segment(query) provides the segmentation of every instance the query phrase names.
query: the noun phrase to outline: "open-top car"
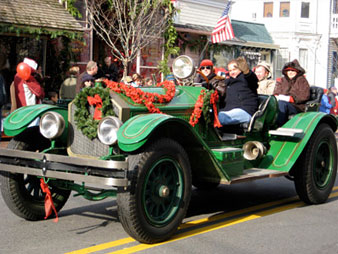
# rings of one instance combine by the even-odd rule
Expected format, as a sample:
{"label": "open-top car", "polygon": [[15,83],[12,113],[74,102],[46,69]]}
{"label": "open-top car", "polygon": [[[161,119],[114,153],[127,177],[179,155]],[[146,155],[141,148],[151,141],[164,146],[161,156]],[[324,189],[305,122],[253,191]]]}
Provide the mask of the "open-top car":
{"label": "open-top car", "polygon": [[[300,199],[309,204],[319,204],[327,200],[335,181],[337,166],[337,147],[334,133],[337,128],[337,121],[334,116],[315,111],[319,101],[309,101],[307,111],[293,116],[281,127],[276,126],[276,117],[278,113],[278,103],[274,96],[259,95],[260,106],[249,123],[226,129],[214,127],[214,117],[217,110],[218,94],[192,82],[196,71],[192,60],[185,56],[181,56],[173,62],[173,72],[176,78],[184,86],[175,86],[173,82],[166,81],[150,88],[134,88],[125,84],[104,80],[106,88],[84,88],[68,106],[41,104],[19,108],[5,119],[4,130],[6,135],[13,136],[7,148],[0,148],[1,193],[9,209],[17,215],[28,220],[39,220],[45,218],[45,206],[55,206],[55,212],[60,211],[73,191],[89,200],[101,200],[108,197],[116,197],[120,221],[127,233],[140,242],[151,243],[165,240],[173,235],[184,218],[189,205],[192,187],[210,189],[222,184],[227,185],[271,177],[286,176],[294,181]],[[318,89],[312,88],[312,96],[316,97]]]}

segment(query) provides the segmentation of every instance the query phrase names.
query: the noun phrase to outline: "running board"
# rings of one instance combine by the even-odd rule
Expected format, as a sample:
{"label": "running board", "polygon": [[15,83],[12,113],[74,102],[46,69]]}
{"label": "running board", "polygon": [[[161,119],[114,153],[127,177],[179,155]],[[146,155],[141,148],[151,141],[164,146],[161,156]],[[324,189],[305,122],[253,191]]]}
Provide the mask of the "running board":
{"label": "running board", "polygon": [[231,180],[227,182],[223,182],[222,180],[222,184],[226,184],[227,185],[244,182],[249,181],[258,180],[256,179],[270,178],[279,177],[283,176],[288,175],[288,172],[284,172],[273,170],[264,169],[256,168],[250,168],[252,169],[248,169],[244,170],[243,174],[240,175],[235,177],[231,178]]}

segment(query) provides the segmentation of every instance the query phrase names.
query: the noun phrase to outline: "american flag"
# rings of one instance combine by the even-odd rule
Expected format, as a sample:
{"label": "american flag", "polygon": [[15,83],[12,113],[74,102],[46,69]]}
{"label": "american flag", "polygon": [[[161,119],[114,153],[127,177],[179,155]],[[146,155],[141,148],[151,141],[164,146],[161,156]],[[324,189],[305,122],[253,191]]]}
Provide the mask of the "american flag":
{"label": "american flag", "polygon": [[228,1],[227,5],[224,11],[223,11],[222,15],[218,21],[216,26],[212,32],[211,37],[211,39],[212,43],[216,43],[228,40],[232,40],[230,39],[234,38],[234,34],[233,30],[228,14],[231,5],[231,1]]}

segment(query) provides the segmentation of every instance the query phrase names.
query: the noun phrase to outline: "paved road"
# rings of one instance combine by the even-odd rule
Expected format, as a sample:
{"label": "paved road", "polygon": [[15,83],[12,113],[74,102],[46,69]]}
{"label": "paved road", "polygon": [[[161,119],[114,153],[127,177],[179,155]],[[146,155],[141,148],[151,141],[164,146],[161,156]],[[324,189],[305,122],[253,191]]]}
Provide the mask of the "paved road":
{"label": "paved road", "polygon": [[[338,224],[338,180],[329,201],[325,204],[314,206],[306,206],[298,200],[293,183],[283,177],[281,178],[261,180],[230,186],[222,186],[211,192],[206,192],[194,190],[185,223],[175,236],[169,241],[156,245],[142,245],[130,238],[124,231],[118,220],[115,200],[111,199],[98,202],[91,202],[79,197],[71,197],[65,206],[59,214],[59,222],[55,223],[51,220],[31,222],[19,218],[10,212],[0,196],[0,253],[23,253],[27,254],[46,253],[132,253],[138,251],[142,253],[266,253],[338,253],[338,240],[337,236]],[[5,142],[0,142],[0,146],[6,146]]]}
{"label": "paved road", "polygon": [[337,231],[338,227],[338,198],[338,181],[332,197],[327,204],[312,206],[306,206],[298,200],[292,182],[284,178],[277,178],[223,187],[211,192],[205,192],[194,190],[191,203],[185,223],[173,239],[157,246],[142,245],[129,238],[118,221],[115,202],[113,199],[96,202],[87,201],[79,197],[72,197],[60,213],[59,223],[55,223],[51,220],[32,222],[23,220],[10,213],[0,197],[0,214],[1,218],[0,227],[0,253],[64,253],[79,250],[73,253],[109,253],[115,251],[119,253],[132,253],[140,249],[142,253],[281,253],[337,253],[338,245]]}

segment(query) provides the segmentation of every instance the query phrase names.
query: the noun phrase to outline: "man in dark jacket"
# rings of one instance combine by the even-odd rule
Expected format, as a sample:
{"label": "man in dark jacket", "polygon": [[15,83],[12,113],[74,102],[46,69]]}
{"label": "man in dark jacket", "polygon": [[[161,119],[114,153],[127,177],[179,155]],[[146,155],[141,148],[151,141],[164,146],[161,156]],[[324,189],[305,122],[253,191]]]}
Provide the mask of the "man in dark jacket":
{"label": "man in dark jacket", "polygon": [[305,108],[305,103],[309,100],[310,96],[310,88],[309,84],[304,75],[305,71],[300,65],[296,59],[291,62],[285,64],[282,70],[284,76],[277,82],[274,90],[274,94],[277,98],[279,106],[279,112],[277,120],[277,124],[280,126],[284,124],[288,120],[288,116],[300,112],[304,112]]}
{"label": "man in dark jacket", "polygon": [[250,121],[252,115],[257,111],[258,105],[258,97],[257,92],[258,84],[258,80],[255,74],[249,69],[245,59],[242,57],[240,57],[235,60],[229,61],[228,67],[230,78],[226,80],[227,84],[226,97],[226,106],[219,112],[218,116],[221,124],[224,125],[231,125],[238,124]]}
{"label": "man in dark jacket", "polygon": [[112,62],[111,57],[106,57],[104,60],[104,66],[102,67],[103,75],[106,78],[113,81],[117,82],[118,80],[118,71],[119,73],[118,69],[114,63]]}

